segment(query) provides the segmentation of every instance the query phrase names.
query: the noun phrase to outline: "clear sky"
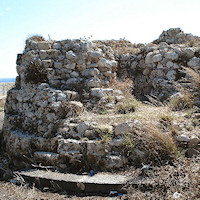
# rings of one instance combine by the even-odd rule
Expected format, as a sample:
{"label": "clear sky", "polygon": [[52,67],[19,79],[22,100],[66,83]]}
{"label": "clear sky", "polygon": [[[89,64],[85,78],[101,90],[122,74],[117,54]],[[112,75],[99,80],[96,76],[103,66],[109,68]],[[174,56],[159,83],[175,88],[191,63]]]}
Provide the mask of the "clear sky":
{"label": "clear sky", "polygon": [[162,31],[171,28],[179,27],[185,32],[200,36],[199,14],[200,10],[200,0],[0,0],[0,78],[16,77],[16,59],[17,53],[23,52],[26,38],[31,35],[36,34],[42,34],[47,40],[49,34],[52,39],[58,40],[71,38],[90,37],[92,34],[92,39],[115,39],[124,38],[134,43],[146,43],[158,38]]}

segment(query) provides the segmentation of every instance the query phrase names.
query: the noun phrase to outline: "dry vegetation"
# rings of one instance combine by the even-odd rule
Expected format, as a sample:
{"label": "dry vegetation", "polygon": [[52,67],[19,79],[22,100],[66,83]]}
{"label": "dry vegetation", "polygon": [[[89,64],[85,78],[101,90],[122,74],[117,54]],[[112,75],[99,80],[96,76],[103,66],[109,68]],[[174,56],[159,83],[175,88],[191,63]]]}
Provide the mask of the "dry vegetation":
{"label": "dry vegetation", "polygon": [[29,40],[31,40],[36,42],[40,42],[45,41],[45,38],[42,36],[38,34],[35,34],[30,36],[26,39]]}

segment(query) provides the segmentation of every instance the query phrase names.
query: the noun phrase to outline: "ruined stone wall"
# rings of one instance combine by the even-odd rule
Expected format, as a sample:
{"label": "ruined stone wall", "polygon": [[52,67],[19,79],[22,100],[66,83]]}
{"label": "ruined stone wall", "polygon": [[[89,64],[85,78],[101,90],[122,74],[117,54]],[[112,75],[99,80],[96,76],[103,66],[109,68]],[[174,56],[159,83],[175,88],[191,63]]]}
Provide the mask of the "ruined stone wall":
{"label": "ruined stone wall", "polygon": [[[84,110],[84,104],[88,102],[92,98],[101,98],[105,94],[112,94],[113,90],[108,88],[111,81],[115,79],[116,75],[117,62],[115,60],[110,48],[105,46],[105,49],[99,49],[93,42],[78,40],[68,40],[52,42],[36,42],[31,40],[27,40],[25,49],[22,55],[18,55],[17,64],[17,71],[19,75],[16,81],[16,87],[12,89],[8,92],[7,101],[5,105],[5,117],[3,129],[4,135],[4,142],[7,153],[11,156],[14,165],[19,166],[27,165],[31,161],[26,159],[28,157],[33,157],[35,161],[48,163],[59,166],[57,168],[67,168],[67,163],[69,164],[80,166],[88,160],[88,164],[93,163],[104,166],[101,162],[112,162],[112,157],[106,158],[107,152],[105,145],[100,142],[100,136],[96,125],[82,123],[81,118],[77,118]],[[120,164],[115,166],[121,167],[123,163],[119,154],[114,160],[120,160]],[[89,138],[89,141],[81,141],[85,137]],[[110,168],[109,163],[106,168]]]}
{"label": "ruined stone wall", "polygon": [[[137,97],[141,99],[145,99],[145,95],[151,94],[157,96],[161,100],[166,100],[170,96],[177,92],[177,84],[179,81],[183,82],[183,79],[188,76],[183,70],[182,66],[189,67],[199,73],[200,67],[200,49],[198,44],[199,38],[191,35],[192,34],[185,34],[179,29],[172,29],[163,32],[157,41],[157,44],[153,43],[136,45],[132,52],[121,54],[119,57],[117,54],[118,67],[117,71],[118,77],[122,77],[125,75],[133,80],[134,89],[133,94]],[[191,38],[196,39],[196,43],[191,46]],[[178,39],[176,38],[185,38],[185,40]],[[185,87],[184,83],[180,84]]]}
{"label": "ruined stone wall", "polygon": [[[135,45],[129,43],[130,51],[118,51],[112,44],[112,40],[108,42],[77,40],[49,41],[38,42],[31,40],[27,40],[25,49],[22,55],[18,55],[17,64],[17,71],[19,75],[16,80],[16,87],[12,89],[8,92],[7,101],[5,107],[5,117],[3,130],[5,147],[13,162],[17,166],[25,166],[31,163],[41,163],[50,164],[64,170],[69,168],[94,165],[102,169],[106,169],[119,168],[135,158],[136,152],[132,152],[133,156],[129,155],[124,152],[123,135],[132,130],[133,124],[125,123],[120,124],[106,125],[99,127],[97,123],[91,123],[80,118],[80,117],[87,105],[94,105],[106,95],[114,97],[114,102],[120,102],[125,98],[121,96],[121,91],[116,91],[111,88],[111,83],[117,78],[128,77],[133,80],[134,91],[133,92],[135,96],[141,98],[148,94],[152,94],[164,100],[169,96],[176,92],[175,82],[187,75],[180,70],[182,65],[199,70],[200,68],[200,52],[198,47],[190,47],[184,44],[167,44],[166,42]],[[102,133],[109,135],[110,139],[109,143],[102,143]],[[108,103],[106,109],[108,109],[114,105]]]}

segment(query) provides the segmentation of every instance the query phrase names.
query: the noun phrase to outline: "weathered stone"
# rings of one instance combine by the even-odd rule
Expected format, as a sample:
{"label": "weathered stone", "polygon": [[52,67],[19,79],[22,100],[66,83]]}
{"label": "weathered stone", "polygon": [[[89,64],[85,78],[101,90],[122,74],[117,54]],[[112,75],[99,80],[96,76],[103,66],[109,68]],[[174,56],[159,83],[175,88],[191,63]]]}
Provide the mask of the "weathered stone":
{"label": "weathered stone", "polygon": [[68,51],[67,53],[66,51],[66,58],[70,60],[76,60],[78,58],[76,54],[72,51]]}
{"label": "weathered stone", "polygon": [[76,65],[75,63],[71,63],[63,66],[65,67],[65,68],[73,70],[75,69]]}
{"label": "weathered stone", "polygon": [[200,59],[196,57],[194,57],[187,63],[189,67],[194,67],[198,69],[200,68]]}
{"label": "weathered stone", "polygon": [[189,142],[189,140],[190,140],[188,136],[184,135],[180,135],[176,137],[176,140],[179,142]]}
{"label": "weathered stone", "polygon": [[38,42],[38,46],[39,50],[46,50],[51,49],[51,44],[48,42]]}
{"label": "weathered stone", "polygon": [[160,62],[162,59],[162,55],[160,54],[156,54],[158,55],[153,56],[152,60],[153,58],[153,62]]}
{"label": "weathered stone", "polygon": [[94,68],[88,68],[90,69],[85,69],[82,73],[83,76],[87,77],[91,77],[98,76],[100,72],[99,71],[98,69]]}
{"label": "weathered stone", "polygon": [[79,73],[75,71],[73,71],[70,75],[73,77],[77,78],[78,76],[79,78]]}
{"label": "weathered stone", "polygon": [[34,159],[38,162],[46,165],[47,164],[55,164],[58,158],[59,158],[59,154],[54,153],[50,152],[34,152]]}
{"label": "weathered stone", "polygon": [[91,141],[86,141],[87,147],[87,155],[91,155],[102,156],[106,154],[105,148],[105,144],[102,143],[98,141],[89,140]]}
{"label": "weathered stone", "polygon": [[114,134],[118,136],[119,135],[123,135],[127,133],[130,133],[132,130],[131,126],[127,123],[124,123],[117,125],[114,131],[116,133]]}
{"label": "weathered stone", "polygon": [[168,61],[166,65],[169,69],[170,68],[173,67],[174,63],[172,61]]}
{"label": "weathered stone", "polygon": [[176,52],[166,52],[165,54],[165,58],[172,60],[177,60],[179,56]]}
{"label": "weathered stone", "polygon": [[92,88],[91,91],[91,96],[93,97],[102,98],[104,95],[103,90],[100,88]]}
{"label": "weathered stone", "polygon": [[150,52],[146,55],[145,60],[145,64],[147,64],[147,65],[152,63],[153,61],[153,54],[154,56],[153,52]]}
{"label": "weathered stone", "polygon": [[61,62],[54,62],[54,67],[58,69],[61,69],[63,66]]}
{"label": "weathered stone", "polygon": [[197,137],[193,136],[193,137],[189,139],[188,143],[188,147],[191,148],[195,148],[196,147],[197,149],[198,145],[199,143],[200,145],[200,139]]}
{"label": "weathered stone", "polygon": [[176,71],[172,70],[171,70],[167,72],[166,76],[168,80],[172,80],[171,81],[176,79]]}
{"label": "weathered stone", "polygon": [[183,54],[186,55],[187,58],[191,58],[194,57],[195,51],[195,49],[193,48],[186,48],[183,50]]}
{"label": "weathered stone", "polygon": [[106,156],[105,163],[106,169],[118,169],[124,166],[125,163],[127,163],[127,159],[125,157],[121,156],[109,155],[111,156]]}
{"label": "weathered stone", "polygon": [[78,133],[82,134],[86,133],[84,132],[90,128],[90,127],[89,123],[85,122],[80,123],[77,127],[77,129]]}
{"label": "weathered stone", "polygon": [[53,49],[61,49],[61,47],[60,43],[54,43],[53,45]]}

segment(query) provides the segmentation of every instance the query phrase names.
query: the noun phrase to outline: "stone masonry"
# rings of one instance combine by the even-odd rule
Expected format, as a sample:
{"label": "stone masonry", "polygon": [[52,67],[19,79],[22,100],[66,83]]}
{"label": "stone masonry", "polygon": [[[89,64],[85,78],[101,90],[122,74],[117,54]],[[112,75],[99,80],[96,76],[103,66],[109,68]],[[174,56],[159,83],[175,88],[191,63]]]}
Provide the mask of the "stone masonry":
{"label": "stone masonry", "polygon": [[[106,95],[109,95],[119,99],[120,91],[115,91],[111,88],[111,84],[116,78],[120,78],[125,74],[133,80],[135,97],[141,98],[148,94],[152,94],[164,100],[171,95],[177,92],[173,82],[177,81],[186,76],[181,70],[181,66],[186,66],[199,71],[200,67],[200,48],[195,46],[191,47],[183,42],[180,38],[184,33],[178,29],[171,29],[167,32],[164,32],[155,43],[133,45],[134,52],[124,53],[119,55],[112,47],[98,41],[76,40],[46,41],[38,42],[31,40],[27,40],[25,49],[23,53],[18,55],[17,64],[17,71],[19,75],[16,80],[16,87],[12,89],[8,92],[7,101],[5,105],[5,117],[3,129],[4,142],[6,151],[12,159],[14,165],[21,167],[28,166],[32,163],[41,163],[47,165],[52,165],[60,169],[64,170],[76,168],[83,166],[90,168],[110,169],[123,167],[130,161],[130,157],[123,152],[123,140],[122,135],[132,130],[132,124],[126,122],[113,126],[107,125],[100,127],[95,123],[90,123],[79,119],[79,115],[84,112],[85,105],[93,99],[95,104]],[[112,140],[107,143],[101,142],[102,132],[111,135]],[[188,35],[187,38],[186,42],[191,39]]]}

